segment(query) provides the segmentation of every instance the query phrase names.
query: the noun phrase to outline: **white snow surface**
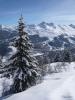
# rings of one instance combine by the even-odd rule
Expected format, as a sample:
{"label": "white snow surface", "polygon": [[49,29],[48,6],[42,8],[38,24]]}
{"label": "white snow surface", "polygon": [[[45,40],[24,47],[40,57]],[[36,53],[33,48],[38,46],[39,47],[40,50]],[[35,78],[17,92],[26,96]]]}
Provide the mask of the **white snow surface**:
{"label": "white snow surface", "polygon": [[2,29],[8,31],[10,30],[13,31],[18,27],[14,25],[2,25]]}
{"label": "white snow surface", "polygon": [[49,24],[45,23],[41,25],[43,26],[44,24],[44,27],[42,27],[40,25],[35,25],[32,27],[33,26],[29,27],[31,26],[27,26],[27,30],[29,34],[33,34],[31,35],[37,34],[41,37],[45,37],[43,36],[50,38],[48,39],[53,40],[54,37],[58,37],[59,35],[63,35],[67,38],[74,37],[75,35],[75,28],[70,27],[72,26],[66,25],[57,25],[51,26],[53,25],[47,25]]}
{"label": "white snow surface", "polygon": [[42,53],[35,53],[37,54],[33,54],[33,56],[40,56],[44,54]]}
{"label": "white snow surface", "polygon": [[[24,31],[26,31],[31,35],[35,35],[36,34],[40,36],[41,37],[48,37],[51,42],[54,38],[54,37],[58,37],[60,35],[64,35],[65,37],[70,39],[70,37],[75,37],[75,28],[74,28],[69,25],[59,25],[53,24],[55,25],[48,25],[51,23],[49,23],[43,22],[45,23],[41,23],[41,27],[40,24],[36,24],[26,25],[26,30]],[[13,32],[11,31],[17,30],[17,26],[11,25],[12,26],[6,25],[2,25],[2,29],[8,31]],[[75,25],[74,24],[74,26],[75,26]]]}
{"label": "white snow surface", "polygon": [[[9,78],[0,78],[0,98],[2,96],[2,93],[9,90],[11,85],[12,85],[13,81],[12,78],[8,79]],[[2,99],[0,99],[0,100],[1,100]]]}
{"label": "white snow surface", "polygon": [[[4,100],[75,100],[75,69],[74,71],[75,67],[75,62],[71,62],[73,63],[68,63],[66,64],[68,68],[68,71],[66,71],[59,73],[55,73],[50,75],[46,75],[44,78],[44,81],[42,83],[32,87],[25,91],[17,94],[15,94],[7,98],[1,99]],[[53,62],[53,66],[55,65]]]}
{"label": "white snow surface", "polygon": [[12,49],[12,52],[8,53],[11,55],[16,53],[17,51],[17,49],[13,46],[9,46],[10,49]]}

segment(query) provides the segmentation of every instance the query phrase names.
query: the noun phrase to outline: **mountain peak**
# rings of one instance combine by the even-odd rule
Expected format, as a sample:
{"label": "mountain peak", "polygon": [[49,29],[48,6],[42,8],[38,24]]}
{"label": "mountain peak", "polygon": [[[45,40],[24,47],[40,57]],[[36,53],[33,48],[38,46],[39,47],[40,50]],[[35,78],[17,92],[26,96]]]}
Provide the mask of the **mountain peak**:
{"label": "mountain peak", "polygon": [[73,28],[75,28],[75,25],[71,24],[69,26]]}

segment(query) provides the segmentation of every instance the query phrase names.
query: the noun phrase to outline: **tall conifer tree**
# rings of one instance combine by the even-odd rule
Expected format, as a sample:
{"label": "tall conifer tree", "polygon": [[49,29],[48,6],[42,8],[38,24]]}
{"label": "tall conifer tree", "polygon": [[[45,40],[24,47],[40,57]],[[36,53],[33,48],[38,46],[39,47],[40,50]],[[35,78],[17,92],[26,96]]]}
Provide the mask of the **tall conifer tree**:
{"label": "tall conifer tree", "polygon": [[38,70],[37,66],[36,61],[31,55],[30,51],[32,50],[31,45],[29,41],[28,34],[24,31],[25,25],[23,21],[23,18],[21,14],[21,18],[19,20],[18,31],[18,35],[19,35],[17,39],[15,41],[15,46],[17,50],[17,52],[13,55],[10,57],[9,62],[5,67],[4,70],[4,74],[6,77],[9,76],[7,77],[12,76],[13,78],[13,84],[11,90],[13,90],[15,94],[16,93],[23,91],[29,87],[34,86],[32,85],[36,84],[36,82],[38,74]]}

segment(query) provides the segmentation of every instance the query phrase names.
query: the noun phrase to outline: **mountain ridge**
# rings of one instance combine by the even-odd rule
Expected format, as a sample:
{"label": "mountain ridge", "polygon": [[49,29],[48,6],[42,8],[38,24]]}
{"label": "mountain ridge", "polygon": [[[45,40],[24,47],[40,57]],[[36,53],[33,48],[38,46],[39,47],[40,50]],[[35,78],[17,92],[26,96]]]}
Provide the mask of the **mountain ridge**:
{"label": "mountain ridge", "polygon": [[[55,50],[58,49],[64,49],[66,47],[71,48],[75,47],[75,25],[72,24],[68,25],[55,25],[54,23],[50,23],[42,22],[41,23],[37,25],[33,24],[31,25],[27,25],[25,26],[25,30],[29,35],[29,37],[31,41],[34,45],[34,48],[37,50],[44,51],[42,50],[46,51],[49,51],[55,49]],[[17,26],[8,26],[0,25],[0,46],[3,47],[2,45],[7,45],[7,46],[11,44],[11,41],[12,43],[14,39],[17,38],[18,34],[17,33]],[[1,47],[0,49],[2,49]]]}

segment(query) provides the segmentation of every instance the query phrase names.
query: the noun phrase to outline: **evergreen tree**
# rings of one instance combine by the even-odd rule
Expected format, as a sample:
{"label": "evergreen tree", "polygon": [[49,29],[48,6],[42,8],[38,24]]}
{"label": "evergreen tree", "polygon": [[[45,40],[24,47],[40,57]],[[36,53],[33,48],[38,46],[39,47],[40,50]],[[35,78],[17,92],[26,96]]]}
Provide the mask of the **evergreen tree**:
{"label": "evergreen tree", "polygon": [[60,62],[60,53],[56,51],[55,57],[54,58],[54,62]]}
{"label": "evergreen tree", "polygon": [[71,62],[72,61],[72,57],[70,56],[72,56],[70,51],[68,50],[70,49],[65,49],[63,53],[63,61],[66,62]]}
{"label": "evergreen tree", "polygon": [[12,86],[11,89],[11,91],[12,89],[14,93],[16,93],[26,90],[27,88],[32,86],[36,84],[36,81],[38,77],[38,70],[37,66],[36,61],[31,55],[31,52],[30,51],[32,50],[31,45],[29,41],[28,34],[24,31],[25,25],[23,21],[23,19],[22,14],[20,20],[19,18],[18,33],[19,35],[15,42],[15,47],[17,48],[17,52],[12,56],[10,57],[9,62],[11,62],[7,64],[4,69],[4,76],[8,77],[11,76],[13,77],[13,81],[14,81]]}

